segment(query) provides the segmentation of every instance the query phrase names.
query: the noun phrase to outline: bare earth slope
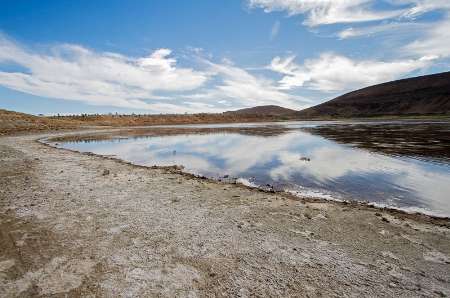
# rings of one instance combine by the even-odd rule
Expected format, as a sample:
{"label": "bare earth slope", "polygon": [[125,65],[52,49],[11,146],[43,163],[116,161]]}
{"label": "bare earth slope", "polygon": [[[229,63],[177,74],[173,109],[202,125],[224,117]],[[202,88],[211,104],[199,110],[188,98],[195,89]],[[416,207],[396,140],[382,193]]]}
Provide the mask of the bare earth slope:
{"label": "bare earth slope", "polygon": [[334,99],[313,107],[300,111],[296,115],[301,118],[339,117],[339,118],[362,117],[384,116],[389,115],[397,116],[432,115],[450,114],[450,72],[442,73],[412,78],[389,82],[365,88],[345,94]]}
{"label": "bare earth slope", "polygon": [[23,113],[4,110],[0,109],[0,135],[10,135],[19,133],[30,132],[55,130],[72,129],[87,127],[113,127],[136,126],[166,125],[181,124],[233,123],[272,121],[277,121],[281,120],[292,119],[295,111],[276,106],[262,106],[253,108],[231,112],[219,113],[177,114],[120,115],[113,114],[103,115],[86,115],[64,116],[40,117]]}
{"label": "bare earth slope", "polygon": [[292,115],[298,111],[274,105],[266,105],[264,106],[258,106],[250,108],[246,108],[234,111],[230,111],[223,113],[225,114],[246,115],[259,115],[264,116],[268,115],[275,116],[288,116]]}
{"label": "bare earth slope", "polygon": [[78,121],[67,119],[52,119],[45,117],[41,117],[35,116],[28,114],[4,110],[0,108],[0,135],[5,134],[18,133],[22,132],[37,131],[53,130],[62,129],[71,129],[75,128],[80,127],[81,123]]}
{"label": "bare earth slope", "polygon": [[189,297],[272,296],[285,297],[330,296],[441,297],[450,295],[450,233],[448,221],[408,215],[362,206],[328,202],[294,200],[279,194],[270,194],[237,186],[202,180],[164,170],[139,167],[110,159],[51,148],[35,142],[36,136],[0,137],[0,297],[33,296],[72,297],[76,296],[133,297]]}

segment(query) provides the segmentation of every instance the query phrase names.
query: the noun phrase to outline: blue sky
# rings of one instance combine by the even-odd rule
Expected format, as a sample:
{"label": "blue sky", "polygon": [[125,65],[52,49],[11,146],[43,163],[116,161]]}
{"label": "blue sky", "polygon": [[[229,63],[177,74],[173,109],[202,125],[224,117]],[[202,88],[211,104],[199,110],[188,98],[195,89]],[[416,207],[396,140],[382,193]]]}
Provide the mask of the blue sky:
{"label": "blue sky", "polygon": [[119,0],[76,1],[62,0],[0,0],[0,108],[37,114],[96,113],[120,112],[151,113],[217,112],[259,105],[273,104],[299,109],[319,103],[349,91],[378,83],[401,78],[450,70],[450,0],[225,0],[221,1]]}

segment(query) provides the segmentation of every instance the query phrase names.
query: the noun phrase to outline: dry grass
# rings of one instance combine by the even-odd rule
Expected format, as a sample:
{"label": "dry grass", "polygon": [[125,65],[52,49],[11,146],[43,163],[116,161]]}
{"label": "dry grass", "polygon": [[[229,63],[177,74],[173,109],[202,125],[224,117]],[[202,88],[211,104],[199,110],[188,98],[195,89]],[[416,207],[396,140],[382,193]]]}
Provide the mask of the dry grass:
{"label": "dry grass", "polygon": [[82,122],[70,119],[56,119],[44,117],[40,117],[27,114],[9,111],[0,109],[0,135],[10,134],[15,133],[42,131],[53,130],[70,129],[79,128],[82,124]]}
{"label": "dry grass", "polygon": [[182,124],[218,123],[252,122],[288,120],[288,117],[276,115],[246,114],[224,113],[211,114],[205,113],[200,113],[198,114],[171,114],[149,115],[88,115],[74,116],[52,117],[50,119],[63,119],[79,121],[87,125],[104,126],[142,126],[159,125]]}
{"label": "dry grass", "polygon": [[162,125],[183,124],[233,123],[290,120],[289,116],[252,114],[237,114],[233,113],[213,114],[202,113],[196,114],[174,114],[152,115],[92,115],[62,116],[42,117],[0,109],[0,135],[6,135],[18,133],[55,130],[70,129],[78,129],[82,127],[100,126],[111,127],[142,126]]}

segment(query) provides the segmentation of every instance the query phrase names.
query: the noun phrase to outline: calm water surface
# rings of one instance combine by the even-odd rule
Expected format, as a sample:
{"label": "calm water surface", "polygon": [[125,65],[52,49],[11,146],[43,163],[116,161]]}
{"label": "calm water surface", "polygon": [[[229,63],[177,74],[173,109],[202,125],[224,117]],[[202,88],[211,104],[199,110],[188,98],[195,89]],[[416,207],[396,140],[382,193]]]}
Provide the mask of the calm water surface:
{"label": "calm water surface", "polygon": [[338,122],[291,122],[281,124],[205,125],[164,128],[118,133],[110,139],[102,140],[93,139],[60,143],[59,147],[105,155],[113,155],[139,165],[184,165],[186,171],[216,179],[227,180],[238,178],[241,182],[264,188],[290,191],[302,196],[363,201],[444,216],[450,215],[450,123],[442,122]]}

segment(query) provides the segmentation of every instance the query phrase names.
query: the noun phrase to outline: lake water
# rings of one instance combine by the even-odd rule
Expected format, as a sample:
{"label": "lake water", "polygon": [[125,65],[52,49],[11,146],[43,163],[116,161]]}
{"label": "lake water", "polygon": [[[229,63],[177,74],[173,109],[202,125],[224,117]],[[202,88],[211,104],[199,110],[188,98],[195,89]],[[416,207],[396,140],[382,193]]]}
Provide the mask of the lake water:
{"label": "lake water", "polygon": [[105,155],[112,155],[139,165],[157,166],[183,165],[187,172],[227,181],[233,181],[238,178],[238,182],[267,189],[284,190],[302,196],[341,200],[367,201],[379,205],[443,216],[450,216],[450,122],[429,122],[397,121],[393,122],[300,122],[222,125],[203,125],[155,128],[117,132],[113,135],[90,137],[86,140],[59,142],[59,147]]}

